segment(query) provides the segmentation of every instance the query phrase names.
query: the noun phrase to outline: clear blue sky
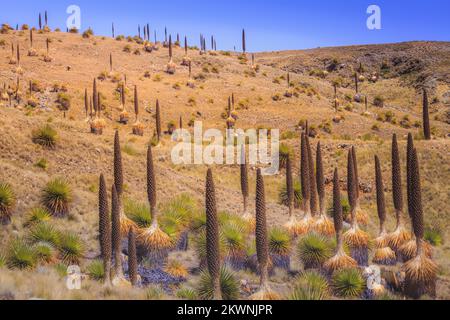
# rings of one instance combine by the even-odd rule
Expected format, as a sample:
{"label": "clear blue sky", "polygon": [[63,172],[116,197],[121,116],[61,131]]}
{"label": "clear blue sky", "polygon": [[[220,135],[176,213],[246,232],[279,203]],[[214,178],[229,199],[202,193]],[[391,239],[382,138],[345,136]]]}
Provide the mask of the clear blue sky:
{"label": "clear blue sky", "polygon": [[[229,50],[235,46],[240,51],[240,36],[242,28],[247,29],[247,51],[265,51],[359,44],[395,42],[417,40],[429,40],[450,41],[450,0],[298,0],[193,0],[116,0],[112,1],[100,0],[57,0],[17,0],[15,1],[2,1],[0,13],[0,22],[7,22],[13,25],[25,23],[36,26],[38,22],[38,13],[48,11],[50,27],[65,29],[66,9],[70,4],[76,4],[81,8],[82,30],[93,27],[95,34],[111,35],[111,22],[115,22],[116,34],[136,35],[138,24],[150,23],[151,33],[156,28],[161,39],[165,25],[174,36],[177,32],[182,36],[187,35],[191,44],[198,44],[201,31],[208,39],[212,34],[216,36],[218,49]],[[380,6],[382,15],[382,30],[369,31],[366,26],[367,15],[366,10],[371,3]]]}

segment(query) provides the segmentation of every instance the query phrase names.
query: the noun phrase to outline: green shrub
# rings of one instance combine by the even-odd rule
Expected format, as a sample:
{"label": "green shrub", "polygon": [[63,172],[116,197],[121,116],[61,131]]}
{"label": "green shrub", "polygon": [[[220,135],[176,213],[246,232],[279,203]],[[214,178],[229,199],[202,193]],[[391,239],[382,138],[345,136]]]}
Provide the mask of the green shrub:
{"label": "green shrub", "polygon": [[333,252],[332,246],[329,240],[322,236],[314,233],[310,233],[299,241],[297,250],[299,258],[303,262],[305,269],[317,268],[321,268],[323,264],[332,256]]}
{"label": "green shrub", "polygon": [[425,234],[424,236],[426,241],[430,243],[433,246],[438,247],[436,246],[441,246],[443,243],[442,233],[440,229],[436,227],[425,228]]}
{"label": "green shrub", "polygon": [[62,111],[67,111],[70,109],[71,103],[71,97],[67,94],[63,92],[59,92],[57,98],[57,103],[59,104],[58,108]]}
{"label": "green shrub", "polygon": [[65,217],[69,212],[69,208],[70,204],[73,200],[72,191],[70,187],[66,181],[60,178],[56,178],[56,179],[49,181],[46,186],[43,190],[41,197],[41,202],[45,208],[47,208],[52,215],[58,217]]}
{"label": "green shrub", "polygon": [[50,245],[56,247],[58,246],[60,242],[61,234],[54,226],[50,224],[45,222],[41,222],[33,226],[29,232],[28,238],[30,239],[31,243],[45,243]]}
{"label": "green shrub", "polygon": [[280,228],[274,228],[270,230],[269,235],[269,253],[283,256],[287,256],[290,254],[291,250],[292,243],[290,235],[284,229]]}
{"label": "green shrub", "polygon": [[142,228],[146,228],[150,227],[151,223],[151,218],[150,207],[146,203],[142,203],[129,199],[125,199],[124,204],[124,211],[127,217],[137,224],[138,227]]}
{"label": "green shrub", "polygon": [[182,300],[189,301],[199,300],[196,292],[195,291],[195,290],[188,288],[180,288],[176,293],[176,297]]}
{"label": "green shrub", "polygon": [[83,32],[82,37],[85,38],[89,38],[94,35],[94,33],[92,29],[90,28],[87,29],[87,30]]}
{"label": "green shrub", "polygon": [[363,293],[365,289],[365,281],[361,273],[358,269],[344,269],[334,274],[332,278],[332,287],[335,294],[340,297],[347,298],[359,298]]}
{"label": "green shrub", "polygon": [[32,139],[33,143],[37,144],[50,149],[54,149],[56,147],[57,139],[57,132],[50,125],[46,125],[32,132]]}
{"label": "green shrub", "polygon": [[49,263],[53,261],[55,254],[54,247],[45,243],[37,243],[33,248],[34,252],[35,250],[36,257],[40,262]]}
{"label": "green shrub", "polygon": [[44,158],[42,158],[36,162],[35,166],[44,170],[47,170],[48,168],[48,161]]}
{"label": "green shrub", "polygon": [[38,224],[42,222],[48,222],[51,218],[51,217],[50,213],[46,209],[39,207],[30,210],[28,214],[27,219],[25,223],[25,226],[33,226]]}
{"label": "green shrub", "polygon": [[[228,301],[233,300],[237,300],[239,297],[239,284],[234,274],[230,271],[224,267],[222,267],[220,273],[220,283],[223,301],[224,300]],[[201,276],[199,286],[197,291],[198,295],[201,300],[210,300],[213,298],[213,294],[214,290],[212,280],[209,273],[206,271],[204,271]]]}
{"label": "green shrub", "polygon": [[315,271],[308,271],[298,277],[294,284],[294,288],[293,292],[290,297],[290,300],[324,300],[328,299],[329,295],[329,289],[327,280],[324,276],[319,273]]}

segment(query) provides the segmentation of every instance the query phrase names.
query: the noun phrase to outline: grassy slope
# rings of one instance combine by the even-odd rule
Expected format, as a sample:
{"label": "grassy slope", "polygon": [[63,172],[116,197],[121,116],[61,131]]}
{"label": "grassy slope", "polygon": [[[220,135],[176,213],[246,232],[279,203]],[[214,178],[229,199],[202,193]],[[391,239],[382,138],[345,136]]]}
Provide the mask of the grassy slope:
{"label": "grassy slope", "polygon": [[[54,107],[55,94],[48,92],[39,95],[43,101],[48,101],[53,111],[27,111],[21,108],[8,108],[5,101],[0,109],[0,123],[3,131],[0,137],[0,179],[12,184],[18,198],[13,225],[0,229],[0,243],[5,244],[13,231],[21,232],[26,211],[38,204],[40,190],[51,177],[66,176],[75,190],[75,199],[70,220],[59,222],[64,228],[78,232],[88,243],[91,256],[98,251],[96,238],[97,220],[97,197],[96,190],[98,175],[102,172],[106,174],[108,185],[112,182],[112,145],[114,129],[119,128],[123,145],[131,146],[134,151],[131,155],[124,154],[126,193],[136,199],[145,201],[145,147],[154,128],[153,112],[156,98],[161,101],[163,124],[182,116],[185,123],[199,112],[205,127],[226,127],[220,116],[226,106],[227,97],[234,91],[237,101],[248,105],[250,109],[239,111],[238,128],[252,128],[260,125],[294,131],[299,119],[307,119],[316,126],[333,118],[335,112],[330,108],[333,91],[328,81],[310,77],[307,72],[290,76],[293,81],[307,83],[319,93],[312,97],[302,94],[298,97],[275,102],[271,97],[277,93],[284,94],[286,84],[274,84],[272,80],[285,74],[278,66],[266,66],[266,60],[279,54],[261,54],[261,70],[256,77],[246,76],[244,71],[250,71],[250,67],[241,65],[235,55],[201,56],[195,51],[188,52],[193,60],[193,75],[203,73],[207,77],[205,81],[197,81],[195,89],[186,88],[187,74],[186,67],[178,67],[176,75],[168,75],[163,72],[168,59],[166,48],[150,54],[141,51],[141,56],[123,52],[123,47],[128,44],[134,49],[142,47],[136,44],[99,37],[84,39],[79,35],[56,33],[35,36],[35,48],[43,51],[46,36],[52,39],[51,52],[54,62],[46,63],[39,57],[25,57],[28,46],[28,33],[0,35],[6,42],[6,47],[0,49],[0,81],[11,85],[16,80],[15,67],[8,64],[10,52],[9,43],[19,41],[22,49],[22,91],[26,91],[26,83],[30,80],[37,80],[46,88],[58,83],[67,85],[72,99],[72,107],[65,120]],[[377,152],[382,160],[386,186],[390,187],[390,135],[395,132],[404,140],[408,131],[396,125],[379,123],[380,132],[370,130],[375,121],[375,108],[372,116],[362,116],[363,105],[354,104],[354,112],[343,111],[346,121],[333,126],[333,134],[320,133],[324,150],[326,174],[330,176],[335,165],[339,164],[343,176],[345,172],[345,151],[339,148],[344,144],[357,144],[359,153],[361,180],[374,185],[373,156]],[[114,70],[128,76],[128,109],[132,112],[132,87],[138,85],[141,108],[141,119],[146,125],[145,138],[131,136],[131,126],[120,126],[112,119],[117,120],[119,102],[114,92],[116,85],[110,81],[99,82],[99,90],[107,97],[104,101],[110,118],[104,135],[100,137],[89,134],[89,125],[85,122],[83,99],[84,89],[92,87],[92,79],[109,68],[109,53],[113,54]],[[449,147],[449,140],[440,138],[429,143],[417,142],[421,160],[426,220],[437,222],[447,237],[449,229],[447,216],[450,207],[448,201],[450,173],[447,158]],[[173,145],[167,137],[161,146],[155,150],[158,171],[159,197],[162,202],[181,192],[189,192],[202,203],[205,167],[174,167],[170,161],[170,150]],[[413,122],[420,119],[420,97],[415,90],[401,85],[399,79],[388,79],[375,84],[363,83],[361,91],[373,95],[380,93],[387,98],[387,110],[394,110],[399,120],[403,114],[410,114]],[[239,213],[241,209],[237,167],[221,167],[215,169],[219,209]],[[58,147],[55,151],[47,151],[31,143],[31,131],[47,122],[50,117],[60,136]],[[287,211],[277,204],[277,193],[284,180],[281,176],[266,179],[269,204],[269,223],[274,225],[286,220]],[[447,297],[449,293],[448,244],[437,250],[436,257],[442,268],[441,294]],[[374,194],[365,194],[363,203],[372,216],[371,234],[377,234]],[[33,166],[41,157],[49,160],[49,168],[46,172]],[[448,132],[449,126],[442,122],[432,121],[442,136]],[[298,158],[298,137],[284,142],[294,147]],[[183,49],[175,49],[175,62],[180,62],[184,53]],[[203,67],[218,69],[218,73],[206,73]],[[389,213],[393,224],[392,205],[388,194]],[[341,89],[342,101],[344,93],[353,94],[353,89]],[[151,79],[144,77],[144,71],[150,71]],[[442,109],[441,104],[433,106],[433,110]],[[250,182],[254,189],[254,171]],[[400,145],[403,151],[406,143],[402,140]],[[443,94],[440,85],[436,94]],[[174,84],[180,84],[180,89],[175,89]]]}

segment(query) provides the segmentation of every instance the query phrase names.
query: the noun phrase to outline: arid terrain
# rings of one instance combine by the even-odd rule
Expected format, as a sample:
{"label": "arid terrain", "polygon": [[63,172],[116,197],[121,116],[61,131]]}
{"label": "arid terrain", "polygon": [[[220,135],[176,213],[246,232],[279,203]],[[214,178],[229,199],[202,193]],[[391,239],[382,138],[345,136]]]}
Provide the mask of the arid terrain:
{"label": "arid terrain", "polygon": [[[17,200],[10,225],[0,227],[0,251],[6,254],[11,238],[26,235],[29,210],[39,206],[41,191],[49,180],[59,176],[67,180],[74,193],[69,216],[63,219],[52,218],[52,223],[62,230],[78,234],[87,246],[80,267],[86,273],[89,264],[99,256],[98,231],[98,182],[100,174],[104,173],[109,190],[113,180],[113,146],[115,129],[119,131],[122,144],[125,198],[146,204],[146,149],[155,131],[155,103],[160,102],[163,131],[171,121],[178,127],[180,116],[186,128],[193,120],[202,121],[204,128],[226,129],[224,116],[229,98],[234,93],[237,116],[236,128],[271,128],[280,130],[283,142],[293,150],[294,178],[298,180],[301,126],[307,120],[313,135],[311,142],[314,152],[317,142],[321,141],[326,181],[327,207],[331,201],[333,169],[337,166],[344,182],[347,169],[347,148],[354,145],[357,149],[362,208],[371,216],[367,231],[374,239],[378,234],[378,221],[376,208],[374,156],[380,157],[386,191],[387,225],[390,232],[395,226],[391,178],[391,139],[394,132],[398,135],[403,175],[406,167],[406,139],[409,132],[414,135],[420,161],[425,225],[427,230],[440,238],[434,249],[433,256],[439,267],[437,299],[450,299],[449,202],[450,182],[450,43],[425,42],[315,49],[300,51],[256,53],[254,69],[250,53],[247,61],[242,60],[241,53],[216,51],[201,55],[196,47],[188,50],[192,65],[193,88],[186,85],[189,79],[188,67],[181,65],[185,48],[175,46],[173,61],[176,65],[176,74],[165,73],[169,59],[168,50],[161,45],[158,51],[146,52],[142,44],[95,35],[85,38],[80,34],[60,32],[33,32],[33,46],[38,56],[29,56],[29,30],[0,33],[0,91],[5,87],[15,88],[19,77],[22,102],[9,102],[7,97],[0,102],[0,182],[10,184]],[[30,270],[18,270],[0,266],[0,297],[58,299],[141,299],[176,298],[176,289],[163,291],[157,287],[137,289],[105,289],[97,280],[85,279],[82,290],[67,291],[61,271],[60,261]],[[158,201],[161,206],[186,193],[195,200],[198,213],[204,211],[206,165],[175,166],[169,157],[175,143],[166,134],[159,145],[154,148]],[[218,211],[242,214],[239,166],[213,166]],[[285,176],[283,170],[279,175],[265,177],[268,227],[283,226],[288,220],[288,209],[279,203],[279,191],[285,184]],[[92,135],[85,111],[84,92],[91,94],[94,77],[100,93],[106,125],[102,135]],[[50,150],[32,142],[32,131],[48,124],[57,132],[58,138],[55,149]],[[425,141],[422,132],[422,87],[428,89],[433,140]],[[179,261],[189,270],[197,269],[199,262],[195,250],[190,245],[187,251],[171,251],[170,259]],[[286,297],[291,291],[291,273],[278,269],[271,278],[272,286]],[[132,134],[134,85],[139,89],[140,121],[145,125],[143,138]],[[118,123],[120,108],[118,83],[126,78],[126,107],[131,121],[126,125]],[[257,286],[259,276],[247,271],[236,271],[239,282]],[[368,105],[354,101],[355,89],[353,75],[356,70],[360,74],[359,92],[368,97]],[[254,213],[256,168],[249,168],[250,208]],[[55,87],[63,89],[70,100],[70,108],[62,112]],[[20,46],[20,73],[11,62],[11,44]],[[194,288],[200,276],[194,272],[183,287]],[[301,269],[294,246],[291,260],[293,272]],[[30,82],[37,105],[33,107],[27,106]],[[335,111],[333,82],[338,85],[339,108]],[[50,62],[44,61],[48,37]],[[287,72],[291,83],[287,89]],[[110,73],[110,54],[113,62]]]}

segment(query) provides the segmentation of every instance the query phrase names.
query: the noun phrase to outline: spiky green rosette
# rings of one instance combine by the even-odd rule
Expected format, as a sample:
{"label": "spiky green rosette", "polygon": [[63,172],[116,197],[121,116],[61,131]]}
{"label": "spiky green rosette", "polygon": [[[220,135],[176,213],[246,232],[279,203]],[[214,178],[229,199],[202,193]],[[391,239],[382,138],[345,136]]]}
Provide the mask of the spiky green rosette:
{"label": "spiky green rosette", "polygon": [[206,182],[205,206],[206,208],[206,237],[207,259],[207,266],[213,286],[213,300],[222,300],[222,295],[220,283],[220,272],[221,266],[220,259],[219,236],[215,189],[212,170],[208,168]]}
{"label": "spiky green rosette", "polygon": [[269,255],[266,214],[265,191],[264,182],[260,168],[257,172],[256,191],[256,227],[255,232],[257,256],[260,274],[260,287],[258,291],[249,298],[253,300],[275,300],[279,298],[277,294],[272,291],[268,283],[269,277],[268,273]]}
{"label": "spiky green rosette", "polygon": [[395,253],[388,245],[389,240],[385,229],[386,213],[385,202],[384,187],[379,157],[375,155],[375,169],[376,183],[377,205],[378,215],[380,222],[380,229],[379,236],[375,240],[376,251],[372,262],[382,265],[392,265],[396,264],[396,257]]}
{"label": "spiky green rosette", "polygon": [[359,173],[357,161],[356,148],[352,146],[351,153],[352,151],[352,156],[354,172],[354,181],[356,200],[355,208],[356,212],[356,218],[358,223],[362,225],[367,225],[369,221],[369,219],[367,213],[362,210],[359,202],[360,198],[359,181]]}
{"label": "spiky green rosette", "polygon": [[123,169],[120,142],[119,132],[116,130],[114,141],[114,184],[116,189],[118,200],[121,233],[123,237],[126,237],[131,227],[136,227],[135,223],[131,220],[124,214],[123,203]]}
{"label": "spiky green rosette", "polygon": [[416,244],[417,248],[415,257],[404,264],[401,269],[405,272],[405,293],[409,296],[417,299],[425,294],[429,294],[435,297],[436,281],[438,268],[434,261],[429,258],[426,253],[423,245],[424,241],[424,225],[422,201],[420,175],[418,158],[416,149],[414,149],[409,162],[408,161],[410,175],[408,179],[410,196],[410,203],[412,223],[416,240]]}
{"label": "spiky green rosette", "polygon": [[108,286],[111,282],[110,273],[111,275],[111,260],[112,256],[111,239],[111,220],[108,205],[108,199],[107,195],[106,184],[103,174],[101,174],[99,182],[99,239],[100,243],[101,255],[103,261],[104,273],[104,281]]}
{"label": "spiky green rosette", "polygon": [[347,185],[348,197],[351,209],[351,227],[348,231],[344,233],[344,241],[347,243],[351,250],[351,256],[357,261],[359,265],[365,266],[368,265],[368,250],[369,238],[368,234],[359,228],[356,215],[357,201],[356,174],[356,171],[354,167],[354,159],[353,152],[351,149],[348,153],[347,178]]}
{"label": "spiky green rosette", "polygon": [[396,134],[394,133],[392,143],[392,179],[393,199],[396,216],[396,230],[388,235],[389,246],[396,252],[404,244],[411,239],[411,234],[405,228],[402,215],[404,206],[403,201],[401,170],[400,161],[397,138]]}
{"label": "spiky green rosette", "polygon": [[136,235],[134,229],[130,229],[128,237],[128,272],[130,281],[132,285],[133,286],[137,286],[138,282],[138,265],[137,258],[136,239]]}
{"label": "spiky green rosette", "polygon": [[130,284],[124,278],[122,262],[121,243],[122,237],[120,219],[120,210],[119,206],[118,195],[114,184],[112,187],[112,247],[114,263],[114,276],[112,282],[113,286],[126,286]]}
{"label": "spiky green rosette", "polygon": [[352,258],[345,253],[342,233],[343,227],[343,218],[341,202],[340,185],[339,186],[340,181],[339,178],[338,169],[336,168],[334,172],[333,185],[333,210],[334,230],[335,228],[337,246],[335,255],[324,263],[324,268],[328,274],[332,274],[336,271],[357,266],[357,262]]}
{"label": "spiky green rosette", "polygon": [[167,255],[167,250],[173,245],[172,238],[163,231],[160,228],[158,220],[158,213],[156,191],[156,183],[154,166],[151,145],[149,145],[147,152],[147,195],[150,206],[151,222],[149,227],[140,230],[138,237],[139,242],[147,249],[150,255],[164,260]]}
{"label": "spiky green rosette", "polygon": [[320,234],[327,236],[332,236],[334,233],[334,229],[332,221],[328,217],[326,213],[325,198],[325,190],[324,175],[322,158],[321,149],[321,145],[319,141],[317,145],[316,158],[316,181],[317,191],[319,199],[319,208],[320,212],[314,226],[314,230]]}

